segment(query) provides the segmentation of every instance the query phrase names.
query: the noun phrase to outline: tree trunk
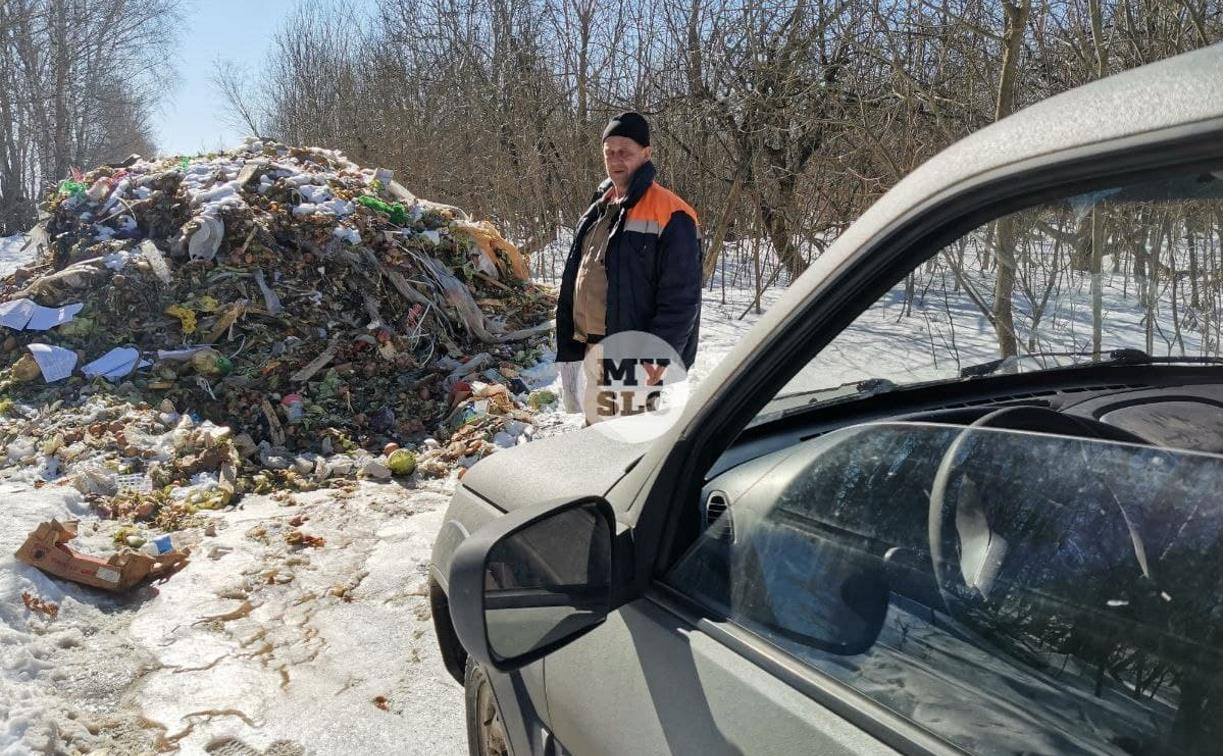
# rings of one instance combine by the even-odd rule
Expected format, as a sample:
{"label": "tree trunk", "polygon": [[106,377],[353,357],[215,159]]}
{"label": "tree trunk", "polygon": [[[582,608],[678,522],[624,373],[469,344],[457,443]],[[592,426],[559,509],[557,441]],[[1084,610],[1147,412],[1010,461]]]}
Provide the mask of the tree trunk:
{"label": "tree trunk", "polygon": [[760,247],[758,240],[753,245],[753,261],[755,284],[755,295],[754,306],[756,314],[761,314],[760,302],[763,290],[764,283],[762,279],[763,275],[761,264]]}
{"label": "tree trunk", "polygon": [[1134,260],[1133,266],[1136,288],[1140,302],[1145,308],[1147,304],[1147,283],[1149,263],[1149,255],[1147,251],[1150,232],[1149,226],[1144,222],[1146,218],[1140,215],[1140,232],[1137,236],[1133,254]]}
{"label": "tree trunk", "polygon": [[1104,241],[1103,236],[1103,213],[1093,208],[1090,221],[1091,237],[1091,253],[1090,264],[1091,292],[1092,328],[1092,360],[1096,361],[1100,360],[1102,345],[1102,262]]}
{"label": "tree trunk", "polygon": [[52,94],[54,111],[54,133],[52,163],[53,179],[57,180],[66,176],[69,169],[70,140],[68,106],[67,99],[71,90],[68,83],[70,55],[68,36],[68,12],[63,0],[54,0],[51,6],[52,40],[52,54],[54,74],[54,90]]}
{"label": "tree trunk", "polygon": [[1189,280],[1191,289],[1190,296],[1190,305],[1193,311],[1197,312],[1200,307],[1199,282],[1199,266],[1194,231],[1187,217],[1186,222],[1186,231],[1189,260]]}
{"label": "tree trunk", "polygon": [[[995,281],[993,312],[993,323],[998,341],[1000,357],[1015,357],[1017,351],[1012,302],[1015,284],[1015,221],[1011,215],[998,220],[995,228],[997,243],[997,273]],[[1020,0],[1019,3],[1004,2],[1005,22],[1002,63],[994,120],[1000,120],[1013,112],[1015,101],[1014,93],[1024,30],[1030,8],[1029,0]]]}
{"label": "tree trunk", "polygon": [[[1102,263],[1104,239],[1103,234],[1103,213],[1093,206],[1090,219],[1090,261],[1092,324],[1092,360],[1097,361],[1101,358],[1102,342]],[[1102,11],[1099,0],[1089,0],[1089,12],[1091,17],[1093,46],[1096,54],[1096,78],[1103,78],[1107,68],[1108,48],[1104,45]]]}
{"label": "tree trunk", "polygon": [[807,265],[802,259],[798,249],[794,243],[784,211],[762,200],[758,204],[759,214],[770,242],[780,262],[789,273],[791,282],[803,273]]}
{"label": "tree trunk", "polygon": [[1149,354],[1153,354],[1154,331],[1158,310],[1158,291],[1160,264],[1160,255],[1164,237],[1168,232],[1169,219],[1165,217],[1154,231],[1148,259],[1148,272],[1146,300],[1146,308],[1145,351]]}
{"label": "tree trunk", "polygon": [[743,185],[744,171],[740,170],[736,172],[717,226],[709,247],[706,251],[703,263],[702,284],[708,282],[715,270],[732,216],[732,212],[736,204]]}
{"label": "tree trunk", "polygon": [[1013,217],[1008,216],[999,220],[996,225],[997,252],[996,257],[997,264],[992,318],[1001,358],[1017,356],[1017,344],[1013,313],[1013,296],[1015,285],[1015,222]]}

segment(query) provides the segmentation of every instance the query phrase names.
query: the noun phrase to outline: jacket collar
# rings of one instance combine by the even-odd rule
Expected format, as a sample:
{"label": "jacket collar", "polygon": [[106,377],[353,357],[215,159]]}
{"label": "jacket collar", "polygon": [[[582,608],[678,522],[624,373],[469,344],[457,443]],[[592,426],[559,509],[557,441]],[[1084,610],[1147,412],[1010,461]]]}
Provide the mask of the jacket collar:
{"label": "jacket collar", "polygon": [[598,186],[592,198],[592,204],[600,202],[609,190],[613,187],[613,181],[609,178],[605,178]]}
{"label": "jacket collar", "polygon": [[622,204],[626,209],[635,205],[642,197],[656,176],[656,169],[650,160],[639,167],[632,177],[626,197]]}

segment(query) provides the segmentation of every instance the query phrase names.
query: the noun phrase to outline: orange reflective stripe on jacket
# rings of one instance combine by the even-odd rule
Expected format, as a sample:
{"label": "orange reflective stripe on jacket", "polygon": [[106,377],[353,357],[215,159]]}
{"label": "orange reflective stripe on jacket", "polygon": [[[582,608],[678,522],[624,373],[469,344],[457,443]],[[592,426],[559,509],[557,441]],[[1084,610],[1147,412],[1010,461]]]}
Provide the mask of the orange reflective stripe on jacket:
{"label": "orange reflective stripe on jacket", "polygon": [[699,229],[699,221],[696,211],[676,194],[654,181],[642,196],[628,211],[623,230],[642,233],[661,234],[675,212],[682,211],[690,216]]}

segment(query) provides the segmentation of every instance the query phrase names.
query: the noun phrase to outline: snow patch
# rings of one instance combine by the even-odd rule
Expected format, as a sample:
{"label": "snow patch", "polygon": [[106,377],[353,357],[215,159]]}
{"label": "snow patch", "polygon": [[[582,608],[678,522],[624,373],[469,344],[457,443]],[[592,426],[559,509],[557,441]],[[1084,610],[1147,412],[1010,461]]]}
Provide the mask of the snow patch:
{"label": "snow patch", "polygon": [[26,248],[27,238],[26,234],[17,234],[6,237],[0,237],[0,277],[7,276],[20,267],[28,265],[34,261],[36,252],[35,245],[31,244]]}

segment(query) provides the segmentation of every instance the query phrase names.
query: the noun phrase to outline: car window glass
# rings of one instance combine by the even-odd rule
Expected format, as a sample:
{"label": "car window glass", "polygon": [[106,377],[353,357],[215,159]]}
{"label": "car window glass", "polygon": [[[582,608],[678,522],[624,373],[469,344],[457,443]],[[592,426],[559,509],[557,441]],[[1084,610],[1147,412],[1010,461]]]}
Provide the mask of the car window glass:
{"label": "car window glass", "polygon": [[836,677],[887,707],[961,747],[979,753],[1215,753],[1223,735],[1223,497],[1223,457],[1087,438],[957,426],[896,423],[854,426],[788,449],[769,472],[728,505],[665,576],[665,582],[703,607],[711,617],[741,625],[821,672]]}
{"label": "car window glass", "polygon": [[955,380],[970,376],[1046,370],[1110,358],[1116,350],[1135,349],[1159,357],[1219,358],[1223,333],[1223,172],[1203,170],[1172,179],[1117,187],[1043,203],[985,224],[938,251],[863,312],[783,387],[757,418],[757,422],[777,411],[930,381]]}

